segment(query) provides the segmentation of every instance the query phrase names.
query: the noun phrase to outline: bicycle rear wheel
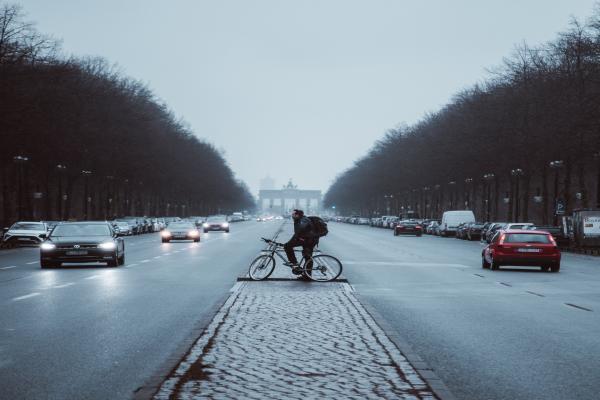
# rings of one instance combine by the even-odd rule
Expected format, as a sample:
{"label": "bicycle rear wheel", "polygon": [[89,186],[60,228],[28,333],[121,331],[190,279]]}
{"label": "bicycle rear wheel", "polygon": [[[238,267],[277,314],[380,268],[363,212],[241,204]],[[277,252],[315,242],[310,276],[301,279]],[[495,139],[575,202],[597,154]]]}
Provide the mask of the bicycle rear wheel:
{"label": "bicycle rear wheel", "polygon": [[327,255],[316,255],[304,264],[304,275],[314,281],[326,282],[334,280],[340,276],[343,268],[341,262],[335,257]]}
{"label": "bicycle rear wheel", "polygon": [[249,277],[253,280],[258,280],[256,281],[267,279],[271,275],[274,270],[275,266],[275,259],[271,255],[263,254],[252,261],[249,267]]}

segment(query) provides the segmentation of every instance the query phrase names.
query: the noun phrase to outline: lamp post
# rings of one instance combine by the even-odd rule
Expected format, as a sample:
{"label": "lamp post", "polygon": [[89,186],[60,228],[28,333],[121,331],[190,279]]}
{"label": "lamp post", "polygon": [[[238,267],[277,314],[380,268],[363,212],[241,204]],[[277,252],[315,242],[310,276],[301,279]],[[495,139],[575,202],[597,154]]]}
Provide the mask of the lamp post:
{"label": "lamp post", "polygon": [[487,173],[483,175],[484,180],[487,182],[487,190],[485,203],[486,203],[485,211],[486,213],[486,221],[490,222],[490,205],[491,207],[490,200],[491,189],[490,185],[491,181],[495,179],[495,174],[493,173]]}
{"label": "lamp post", "polygon": [[435,208],[436,218],[439,218],[440,209],[441,199],[441,194],[440,190],[441,186],[440,184],[436,184],[435,186],[434,184],[434,189],[437,193],[436,196],[436,204]]}
{"label": "lamp post", "polygon": [[83,204],[84,220],[88,220],[88,213],[89,203],[91,202],[91,198],[89,197],[88,186],[89,182],[89,177],[92,173],[91,171],[87,170],[82,170],[81,173],[83,175],[84,179],[84,193]]}
{"label": "lamp post", "polygon": [[558,187],[559,183],[559,176],[560,170],[564,165],[564,160],[556,160],[549,163],[550,168],[555,169],[554,190],[554,225],[558,225],[558,215],[559,191]]}
{"label": "lamp post", "polygon": [[467,178],[464,180],[466,187],[466,193],[465,208],[469,210],[470,204],[471,184],[472,184],[473,180],[473,178]]}
{"label": "lamp post", "polygon": [[390,195],[384,195],[384,197],[386,200],[386,207],[387,215],[390,215],[390,200],[394,198],[393,194],[388,194]]}
{"label": "lamp post", "polygon": [[423,198],[422,200],[423,204],[422,208],[423,212],[423,214],[420,218],[429,218],[429,198],[428,194],[430,190],[430,187],[426,186],[422,189]]}
{"label": "lamp post", "polygon": [[62,180],[62,176],[65,171],[66,171],[67,167],[63,164],[57,164],[56,167],[58,175],[58,193],[57,204],[58,218],[59,220],[63,220],[63,201],[64,201],[63,197]]}
{"label": "lamp post", "polygon": [[448,184],[451,188],[450,193],[450,209],[454,209],[455,194],[456,188],[456,181],[452,181],[448,182]]}
{"label": "lamp post", "polygon": [[113,200],[112,195],[111,184],[114,180],[114,176],[108,175],[109,176],[105,176],[106,181],[106,200],[107,198],[105,213],[105,219],[107,219],[111,218],[112,204]]}
{"label": "lamp post", "polygon": [[24,172],[23,168],[25,163],[29,161],[29,157],[18,155],[13,157],[13,160],[18,167],[17,177],[18,185],[18,219],[21,220],[23,219],[23,198]]}
{"label": "lamp post", "polygon": [[594,153],[594,158],[596,159],[597,163],[597,186],[596,203],[596,207],[600,209],[600,151]]}
{"label": "lamp post", "polygon": [[[521,168],[511,169],[511,175],[515,177],[516,178],[515,203],[515,221],[519,223],[520,213],[520,197],[519,193],[520,185],[520,178],[524,173],[524,172]],[[512,207],[512,203],[510,206]]]}

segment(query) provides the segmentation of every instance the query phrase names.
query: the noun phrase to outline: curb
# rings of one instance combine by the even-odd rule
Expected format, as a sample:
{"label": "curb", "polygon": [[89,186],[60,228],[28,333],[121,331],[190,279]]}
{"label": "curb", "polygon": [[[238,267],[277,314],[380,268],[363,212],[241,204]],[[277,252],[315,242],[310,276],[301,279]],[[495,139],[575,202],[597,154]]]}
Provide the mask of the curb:
{"label": "curb", "polygon": [[397,330],[390,325],[383,317],[383,316],[364,300],[356,291],[351,291],[354,296],[367,312],[374,320],[377,325],[383,330],[386,335],[396,346],[417,372],[421,378],[425,381],[440,400],[456,400],[456,398],[443,382],[427,364],[412,348],[405,339],[398,334]]}
{"label": "curb", "polygon": [[167,358],[151,377],[141,386],[135,390],[131,399],[134,400],[149,400],[155,395],[165,381],[184,359],[194,344],[202,335],[211,322],[222,307],[231,296],[237,293],[229,291],[220,298],[208,311],[205,316],[196,322],[189,335],[177,345],[171,356]]}

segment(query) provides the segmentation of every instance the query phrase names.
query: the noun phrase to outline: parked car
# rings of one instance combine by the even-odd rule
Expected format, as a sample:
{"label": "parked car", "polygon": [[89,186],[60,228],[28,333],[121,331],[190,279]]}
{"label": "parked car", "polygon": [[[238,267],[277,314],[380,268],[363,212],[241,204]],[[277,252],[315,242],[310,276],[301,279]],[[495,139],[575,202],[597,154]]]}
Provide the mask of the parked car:
{"label": "parked car", "polygon": [[125,248],[123,238],[118,237],[111,224],[107,222],[65,222],[55,227],[40,247],[40,262],[41,268],[59,267],[63,262],[73,263],[106,262],[108,266],[114,267],[125,264]]}
{"label": "parked car", "polygon": [[543,271],[559,272],[560,267],[561,254],[554,239],[550,233],[542,231],[524,230],[501,230],[495,235],[490,244],[485,247],[482,252],[482,268],[489,268],[496,271],[501,266],[507,265],[522,266],[540,266]]}
{"label": "parked car", "polygon": [[369,225],[370,221],[368,218],[365,218],[361,217],[360,219],[359,217],[358,224],[361,225]]}
{"label": "parked car", "polygon": [[455,238],[460,239],[466,239],[466,232],[470,223],[462,223],[458,225],[456,229]]}
{"label": "parked car", "polygon": [[112,224],[115,231],[118,235],[123,236],[129,236],[133,234],[132,230],[132,226],[126,221],[113,221]]}
{"label": "parked car", "polygon": [[161,233],[161,237],[162,243],[168,243],[173,240],[192,240],[195,242],[200,242],[200,233],[195,224],[191,222],[187,221],[177,221],[169,224]]}
{"label": "parked car", "polygon": [[399,221],[395,226],[393,230],[394,236],[402,235],[404,234],[415,235],[419,237],[422,236],[423,231],[422,226],[418,223],[414,221]]}
{"label": "parked car", "polygon": [[449,236],[455,234],[458,226],[462,223],[475,222],[475,217],[473,212],[469,210],[459,210],[457,211],[447,211],[443,213],[442,220],[439,230],[440,232],[440,236]]}
{"label": "parked car", "polygon": [[486,232],[485,237],[485,242],[490,243],[494,236],[498,231],[502,229],[506,226],[506,222],[497,222],[492,224],[491,224]]}
{"label": "parked car", "polygon": [[431,221],[427,226],[425,230],[425,233],[432,235],[436,235],[437,229],[439,228],[440,222],[435,220],[433,221]]}
{"label": "parked car", "polygon": [[48,226],[43,222],[20,221],[13,224],[10,228],[6,228],[2,240],[3,247],[14,247],[22,245],[35,245],[39,244],[44,240],[42,235],[46,235],[48,231]]}
{"label": "parked car", "polygon": [[485,224],[481,222],[474,222],[470,224],[466,230],[466,239],[469,240],[480,240],[482,236],[482,234]]}
{"label": "parked car", "polygon": [[222,215],[218,215],[214,216],[209,216],[203,226],[204,233],[207,233],[209,231],[223,231],[229,234],[230,226],[226,216]]}
{"label": "parked car", "polygon": [[533,226],[529,226],[526,228],[527,230],[544,231],[549,233],[552,235],[558,246],[568,246],[570,243],[570,239],[563,231],[562,227],[558,226],[541,226],[535,225]]}
{"label": "parked car", "polygon": [[527,229],[532,226],[534,226],[534,224],[532,223],[528,223],[515,222],[511,223],[507,223],[504,227],[503,229],[507,230],[520,229]]}

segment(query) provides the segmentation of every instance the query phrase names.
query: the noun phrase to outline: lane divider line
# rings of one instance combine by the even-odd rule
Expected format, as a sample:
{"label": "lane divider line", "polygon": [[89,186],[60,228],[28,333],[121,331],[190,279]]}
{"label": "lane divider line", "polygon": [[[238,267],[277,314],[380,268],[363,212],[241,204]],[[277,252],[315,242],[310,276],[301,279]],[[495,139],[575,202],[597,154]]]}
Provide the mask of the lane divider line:
{"label": "lane divider line", "polygon": [[55,289],[62,288],[63,288],[75,285],[77,283],[71,282],[66,283],[61,285],[52,286],[52,288],[57,288]]}
{"label": "lane divider line", "polygon": [[530,291],[527,291],[525,292],[539,297],[545,297],[544,295],[534,292]]}
{"label": "lane divider line", "polygon": [[590,312],[593,312],[593,310],[585,307],[580,306],[570,303],[564,303],[565,305],[578,309]]}
{"label": "lane divider line", "polygon": [[41,295],[42,294],[38,292],[34,292],[26,295],[13,298],[12,301],[18,301],[34,297]]}
{"label": "lane divider line", "polygon": [[85,278],[83,278],[87,280],[96,279],[100,277],[100,275],[93,275]]}
{"label": "lane divider line", "polygon": [[133,264],[126,265],[125,268],[129,268],[132,267],[139,265],[136,263],[131,263]]}
{"label": "lane divider line", "polygon": [[17,266],[6,266],[8,267],[4,267],[0,268],[0,270],[6,270],[10,269],[17,268]]}
{"label": "lane divider line", "polygon": [[147,263],[151,261],[147,259],[146,260],[142,260],[141,263]]}
{"label": "lane divider line", "polygon": [[25,263],[28,265],[38,264],[36,263],[40,262],[36,260],[36,261]]}

